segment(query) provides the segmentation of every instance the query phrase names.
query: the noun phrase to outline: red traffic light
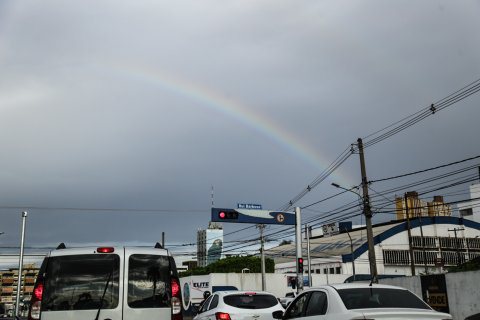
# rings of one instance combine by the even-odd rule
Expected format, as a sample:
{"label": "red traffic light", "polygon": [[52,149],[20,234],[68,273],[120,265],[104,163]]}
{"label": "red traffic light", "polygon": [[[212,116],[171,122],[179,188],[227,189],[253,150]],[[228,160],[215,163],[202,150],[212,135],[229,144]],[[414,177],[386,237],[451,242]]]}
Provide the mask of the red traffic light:
{"label": "red traffic light", "polygon": [[223,209],[225,210],[218,211],[218,215],[217,215],[220,220],[237,220],[239,213],[234,210],[229,210]]}
{"label": "red traffic light", "polygon": [[298,264],[297,262],[298,268],[298,273],[302,273],[302,275],[304,270],[303,265],[303,258],[298,258],[297,260]]}

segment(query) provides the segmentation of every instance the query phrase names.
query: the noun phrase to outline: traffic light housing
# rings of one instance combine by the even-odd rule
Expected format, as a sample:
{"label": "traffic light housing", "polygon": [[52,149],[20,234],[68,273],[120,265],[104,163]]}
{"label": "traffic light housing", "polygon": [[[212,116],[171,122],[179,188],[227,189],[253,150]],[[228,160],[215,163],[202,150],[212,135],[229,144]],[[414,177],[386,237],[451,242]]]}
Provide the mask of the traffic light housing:
{"label": "traffic light housing", "polygon": [[214,214],[218,220],[219,221],[223,221],[228,220],[232,221],[233,220],[238,220],[239,214],[236,210],[232,209],[213,209],[217,212],[214,212]]}
{"label": "traffic light housing", "polygon": [[304,270],[303,265],[303,258],[298,258],[297,260],[298,268],[298,272],[299,274],[303,274]]}

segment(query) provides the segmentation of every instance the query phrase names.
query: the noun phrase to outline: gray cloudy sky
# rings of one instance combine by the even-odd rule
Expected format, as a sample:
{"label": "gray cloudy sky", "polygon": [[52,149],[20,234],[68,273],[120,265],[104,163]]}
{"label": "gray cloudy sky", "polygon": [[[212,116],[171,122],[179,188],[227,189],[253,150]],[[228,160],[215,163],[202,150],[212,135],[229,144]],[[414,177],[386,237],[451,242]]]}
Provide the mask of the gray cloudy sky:
{"label": "gray cloudy sky", "polygon": [[[165,230],[168,245],[195,242],[197,229],[206,227],[209,219],[211,186],[215,185],[215,206],[235,207],[237,203],[261,203],[264,208],[277,209],[297,194],[354,141],[427,106],[480,77],[480,1],[262,1],[5,1],[0,2],[0,232],[0,246],[16,246],[19,242],[21,208],[30,207],[27,225],[26,246],[49,246],[62,242],[76,244],[109,242],[134,244],[155,243]],[[375,179],[418,170],[479,155],[478,127],[480,94],[476,94],[367,150],[366,154],[368,178]],[[328,179],[298,203],[303,206],[339,192],[329,185],[333,181],[349,187],[360,183],[358,156],[352,156]],[[352,195],[311,208],[323,213],[353,199]],[[226,241],[250,238],[257,233],[253,228],[227,237]],[[60,208],[158,210],[154,212],[129,211],[115,212],[92,210],[76,211]],[[227,233],[246,226],[226,225]],[[305,212],[307,218],[318,213]]]}

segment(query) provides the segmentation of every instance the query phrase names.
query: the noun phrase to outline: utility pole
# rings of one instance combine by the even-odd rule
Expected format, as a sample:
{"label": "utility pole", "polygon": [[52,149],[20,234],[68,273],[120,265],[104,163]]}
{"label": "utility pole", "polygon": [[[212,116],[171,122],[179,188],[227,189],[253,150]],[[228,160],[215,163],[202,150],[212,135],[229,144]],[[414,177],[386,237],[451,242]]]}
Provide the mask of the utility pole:
{"label": "utility pole", "polygon": [[261,254],[261,264],[262,284],[262,291],[266,291],[266,282],[265,267],[265,263],[264,244],[264,232],[265,226],[264,224],[260,224],[256,227],[260,230],[260,234],[261,250],[260,248]]}
{"label": "utility pole", "polygon": [[409,247],[410,261],[411,270],[412,276],[415,276],[415,262],[413,249],[412,244],[411,227],[409,214],[408,197],[408,193],[405,193],[404,196],[405,208],[407,223],[407,230]]}
{"label": "utility pole", "polygon": [[459,248],[457,235],[457,231],[462,231],[466,229],[462,228],[455,228],[453,229],[448,229],[449,232],[453,231],[454,232],[455,240],[455,246],[457,254],[457,266],[461,264],[463,260],[464,259],[461,259]]}
{"label": "utility pole", "polygon": [[375,253],[374,248],[373,238],[372,221],[371,223],[372,216],[368,192],[368,182],[366,172],[362,138],[358,138],[357,142],[358,142],[360,161],[362,180],[363,202],[363,209],[366,221],[367,236],[368,248],[368,253],[370,268],[371,281],[374,283],[378,283],[377,274],[377,270]]}
{"label": "utility pole", "polygon": [[421,213],[420,213],[419,217],[418,215],[420,225],[421,241],[422,246],[422,250],[424,266],[425,273],[426,275],[428,274],[427,259],[425,244],[425,240],[423,232]]}

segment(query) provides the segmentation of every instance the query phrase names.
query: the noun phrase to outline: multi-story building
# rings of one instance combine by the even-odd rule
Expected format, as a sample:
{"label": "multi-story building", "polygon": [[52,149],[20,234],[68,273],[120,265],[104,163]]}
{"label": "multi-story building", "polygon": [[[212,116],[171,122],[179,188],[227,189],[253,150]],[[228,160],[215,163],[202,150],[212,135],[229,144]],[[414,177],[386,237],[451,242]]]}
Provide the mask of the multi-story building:
{"label": "multi-story building", "polygon": [[417,192],[413,191],[411,192],[407,192],[405,197],[396,197],[395,199],[397,220],[402,220],[407,218],[422,217],[449,216],[451,216],[452,210],[450,205],[444,203],[442,196],[434,196],[433,201],[430,202],[420,199]]}
{"label": "multi-story building", "polygon": [[217,261],[223,257],[223,228],[221,224],[213,222],[210,222],[207,229],[199,230],[197,232],[197,254],[198,266],[204,267],[216,261]]}
{"label": "multi-story building", "polygon": [[[0,271],[0,303],[4,306],[5,311],[13,309],[16,299],[19,276],[18,268],[11,268],[7,270]],[[35,265],[25,265],[23,268],[21,278],[21,284],[20,293],[21,301],[28,302],[30,301],[33,291],[33,289],[39,270]]]}
{"label": "multi-story building", "polygon": [[[409,275],[421,273],[435,273],[442,272],[445,267],[457,265],[476,258],[480,256],[480,223],[461,218],[470,215],[462,215],[462,210],[477,211],[480,219],[480,184],[471,187],[472,202],[465,205],[460,211],[460,218],[452,217],[452,207],[444,202],[442,196],[435,196],[431,202],[420,199],[417,192],[407,192],[405,197],[396,197],[395,202],[397,220],[373,225],[373,239],[378,275]],[[310,238],[311,274],[370,274],[367,234],[365,225],[356,227],[342,228],[337,227],[335,231]],[[294,244],[288,244],[268,250],[267,255],[274,257],[276,272],[283,273],[296,271],[296,250]],[[303,240],[303,257],[307,257],[305,240]]]}
{"label": "multi-story building", "polygon": [[[445,267],[454,266],[473,259],[480,256],[480,223],[461,218],[444,216],[411,217],[409,224],[405,219],[373,225],[373,239],[378,275],[409,275],[423,273],[433,274],[443,272]],[[365,227],[348,230],[341,230],[337,233],[329,236],[312,237],[310,241],[311,273],[316,274],[336,274],[353,275],[354,268],[357,275],[370,273],[369,264],[367,234]],[[293,243],[266,250],[266,256],[275,259],[275,269],[277,273],[296,272],[296,249]],[[305,240],[302,241],[303,257],[307,257]],[[303,271],[309,272],[306,266]],[[308,259],[304,259],[305,267]]]}
{"label": "multi-story building", "polygon": [[458,204],[458,207],[460,216],[466,219],[472,220],[480,223],[480,183],[476,183],[469,187],[470,195],[470,201],[463,203]]}

